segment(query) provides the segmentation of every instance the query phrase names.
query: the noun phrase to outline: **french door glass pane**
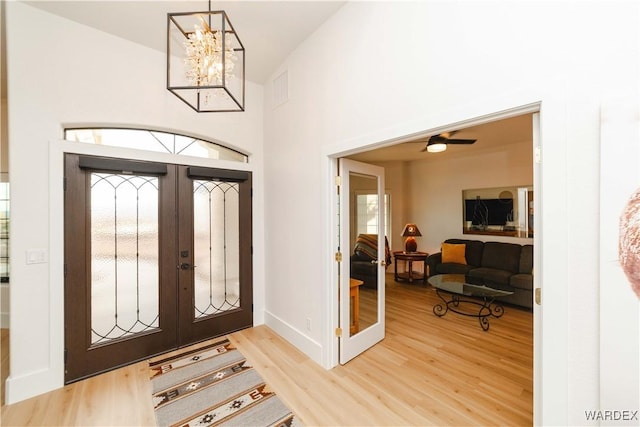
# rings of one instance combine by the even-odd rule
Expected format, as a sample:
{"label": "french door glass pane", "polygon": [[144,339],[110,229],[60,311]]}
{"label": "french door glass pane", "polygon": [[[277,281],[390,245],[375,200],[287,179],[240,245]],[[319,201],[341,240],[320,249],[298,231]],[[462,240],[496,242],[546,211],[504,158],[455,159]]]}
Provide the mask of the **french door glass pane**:
{"label": "french door glass pane", "polygon": [[194,261],[195,265],[194,284],[194,315],[196,319],[235,309],[240,307],[239,230],[239,187],[238,183],[194,180]]}
{"label": "french door glass pane", "polygon": [[[378,209],[377,211],[378,198],[377,193],[363,193],[360,190],[356,192],[355,223],[355,232],[353,236],[360,234],[378,234]],[[389,245],[392,246],[392,236],[388,235],[388,230],[391,230],[391,218],[390,195],[385,193],[384,198],[385,222],[385,228]]]}
{"label": "french door glass pane", "polygon": [[[378,182],[377,176],[367,175],[350,172],[349,177],[350,188],[356,192],[357,196],[354,201],[352,197],[350,211],[354,213],[356,218],[355,236],[352,232],[353,240],[351,247],[355,248],[355,240],[359,235],[377,235],[379,229],[382,225],[380,221],[379,208],[380,200],[377,192]],[[351,289],[350,308],[350,335],[354,335],[377,323],[379,319],[378,306],[378,286],[376,282],[371,286],[357,286]],[[374,240],[368,240],[369,244],[376,245],[368,248],[377,257],[379,241],[376,236]],[[369,264],[367,272],[377,278],[377,264]]]}
{"label": "french door glass pane", "polygon": [[158,177],[91,173],[91,316],[92,344],[101,344],[112,340],[159,328],[159,296]]}

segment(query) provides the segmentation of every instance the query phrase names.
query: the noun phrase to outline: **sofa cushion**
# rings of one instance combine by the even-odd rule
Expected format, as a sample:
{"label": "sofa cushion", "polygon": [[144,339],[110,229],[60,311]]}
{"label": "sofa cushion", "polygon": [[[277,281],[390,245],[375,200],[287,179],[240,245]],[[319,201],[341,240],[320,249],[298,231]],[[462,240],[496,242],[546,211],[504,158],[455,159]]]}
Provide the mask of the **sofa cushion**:
{"label": "sofa cushion", "polygon": [[435,274],[465,274],[475,267],[463,264],[453,263],[441,263],[437,264],[435,268],[436,272]]}
{"label": "sofa cushion", "polygon": [[467,264],[475,267],[481,266],[484,243],[485,242],[473,240],[457,239],[447,239],[444,243],[461,244],[465,244],[465,257]]}
{"label": "sofa cushion", "polygon": [[519,273],[530,274],[533,272],[533,245],[522,245],[519,267]]}
{"label": "sofa cushion", "polygon": [[533,290],[533,275],[529,274],[516,274],[510,277],[510,286],[520,289],[529,290]]}
{"label": "sofa cushion", "polygon": [[360,280],[364,282],[363,286],[367,288],[376,289],[377,287],[377,271],[378,269],[376,264],[371,264],[371,261],[354,261],[355,254],[351,259],[350,277],[356,279]]}
{"label": "sofa cushion", "polygon": [[490,268],[500,270],[506,270],[508,275],[519,272],[521,250],[522,246],[518,244],[495,242],[485,242],[481,266],[486,268]]}
{"label": "sofa cushion", "polygon": [[505,290],[512,290],[510,284],[509,280],[513,273],[505,270],[483,267],[478,268],[474,268],[467,273],[466,277],[471,284],[484,285],[493,288]]}
{"label": "sofa cushion", "polygon": [[354,253],[351,257],[351,262],[356,261],[369,262],[372,260],[370,256],[369,255],[362,251],[357,251],[359,252],[354,252]]}
{"label": "sofa cushion", "polygon": [[468,264],[465,257],[466,245],[464,244],[454,244],[444,242],[446,243],[442,243],[442,263],[449,263]]}

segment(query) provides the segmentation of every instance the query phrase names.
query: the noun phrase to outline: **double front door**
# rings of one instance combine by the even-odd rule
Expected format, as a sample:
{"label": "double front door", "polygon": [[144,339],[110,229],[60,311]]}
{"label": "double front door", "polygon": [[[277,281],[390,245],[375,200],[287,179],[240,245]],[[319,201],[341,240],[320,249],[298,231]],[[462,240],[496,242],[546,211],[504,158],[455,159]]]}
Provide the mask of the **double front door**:
{"label": "double front door", "polygon": [[252,325],[251,173],[247,172],[67,154],[65,160],[65,379],[67,383],[170,350],[247,327]]}

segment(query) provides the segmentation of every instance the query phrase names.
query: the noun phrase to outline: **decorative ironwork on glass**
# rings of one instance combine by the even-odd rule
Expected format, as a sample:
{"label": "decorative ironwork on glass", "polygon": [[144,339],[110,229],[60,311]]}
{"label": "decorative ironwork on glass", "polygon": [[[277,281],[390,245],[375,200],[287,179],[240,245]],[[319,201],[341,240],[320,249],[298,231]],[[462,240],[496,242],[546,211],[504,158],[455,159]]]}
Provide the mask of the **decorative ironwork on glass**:
{"label": "decorative ironwork on glass", "polygon": [[78,128],[74,129],[65,129],[65,139],[73,141],[93,144],[127,148],[197,157],[248,163],[247,155],[231,148],[213,142],[178,134],[150,130],[115,128]]}
{"label": "decorative ironwork on glass", "polygon": [[239,184],[226,182],[194,180],[194,262],[196,266],[194,278],[194,315],[196,319],[240,308],[240,273],[239,262],[240,258],[239,237]]}
{"label": "decorative ironwork on glass", "polygon": [[159,257],[158,178],[149,176],[122,175],[103,173],[91,173],[91,315],[92,345],[98,344],[159,328]]}

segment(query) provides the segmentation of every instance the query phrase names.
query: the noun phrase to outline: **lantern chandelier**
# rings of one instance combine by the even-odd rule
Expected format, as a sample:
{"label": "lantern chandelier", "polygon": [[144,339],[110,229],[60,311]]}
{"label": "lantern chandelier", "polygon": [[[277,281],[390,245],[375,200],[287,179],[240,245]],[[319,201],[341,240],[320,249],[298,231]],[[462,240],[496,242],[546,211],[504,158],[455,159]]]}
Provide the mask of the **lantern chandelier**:
{"label": "lantern chandelier", "polygon": [[219,112],[244,111],[245,71],[245,50],[225,11],[211,11],[211,0],[209,0],[209,11],[203,12],[169,13],[167,23],[167,89],[198,112]]}

